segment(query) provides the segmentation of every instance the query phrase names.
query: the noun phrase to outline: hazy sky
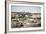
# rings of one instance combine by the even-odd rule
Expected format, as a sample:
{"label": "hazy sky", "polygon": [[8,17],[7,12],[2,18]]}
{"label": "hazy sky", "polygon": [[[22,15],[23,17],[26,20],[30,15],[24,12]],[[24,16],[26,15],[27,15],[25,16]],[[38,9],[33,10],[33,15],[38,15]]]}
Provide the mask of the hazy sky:
{"label": "hazy sky", "polygon": [[41,13],[41,7],[37,6],[20,6],[12,5],[11,8],[12,12],[25,12],[23,11],[27,12],[36,13]]}

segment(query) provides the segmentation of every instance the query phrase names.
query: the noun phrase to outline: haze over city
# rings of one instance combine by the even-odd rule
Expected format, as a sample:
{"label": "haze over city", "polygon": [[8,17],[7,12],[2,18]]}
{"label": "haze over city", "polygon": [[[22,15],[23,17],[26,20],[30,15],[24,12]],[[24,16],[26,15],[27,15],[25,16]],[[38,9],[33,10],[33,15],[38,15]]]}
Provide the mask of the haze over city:
{"label": "haze over city", "polygon": [[36,13],[41,13],[41,7],[37,6],[20,6],[12,5],[11,7],[11,11],[14,12],[25,12]]}

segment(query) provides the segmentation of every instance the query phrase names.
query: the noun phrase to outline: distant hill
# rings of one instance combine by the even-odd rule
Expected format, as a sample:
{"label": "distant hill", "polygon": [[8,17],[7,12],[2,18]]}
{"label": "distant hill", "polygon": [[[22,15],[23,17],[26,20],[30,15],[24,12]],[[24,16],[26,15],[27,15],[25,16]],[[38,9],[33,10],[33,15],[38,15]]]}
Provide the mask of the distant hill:
{"label": "distant hill", "polygon": [[11,12],[11,14],[16,14],[14,15],[18,14],[21,15],[19,14],[31,15],[41,15],[41,13],[35,13],[23,12]]}

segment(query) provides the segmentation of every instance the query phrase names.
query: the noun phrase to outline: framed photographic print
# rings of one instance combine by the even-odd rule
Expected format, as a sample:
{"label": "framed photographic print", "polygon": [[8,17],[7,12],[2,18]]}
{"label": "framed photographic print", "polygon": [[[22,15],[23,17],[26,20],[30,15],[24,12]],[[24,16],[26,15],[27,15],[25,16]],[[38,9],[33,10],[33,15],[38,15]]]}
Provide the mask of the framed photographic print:
{"label": "framed photographic print", "polygon": [[10,31],[30,31],[37,30],[41,30],[45,27],[43,27],[44,23],[43,18],[44,20],[43,15],[43,3],[39,3],[35,2],[37,3],[33,2],[12,2],[10,3],[11,2],[7,3],[7,8],[6,6],[7,10],[6,8],[7,13],[6,11],[7,15],[6,18],[7,16],[7,30]]}

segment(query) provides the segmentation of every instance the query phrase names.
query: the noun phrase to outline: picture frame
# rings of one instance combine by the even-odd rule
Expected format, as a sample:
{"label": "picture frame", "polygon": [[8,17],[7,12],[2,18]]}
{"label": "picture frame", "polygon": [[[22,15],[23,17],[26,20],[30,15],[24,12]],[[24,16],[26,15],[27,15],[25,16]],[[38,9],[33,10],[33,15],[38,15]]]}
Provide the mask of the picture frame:
{"label": "picture frame", "polygon": [[[44,3],[40,3],[40,2],[24,2],[24,1],[16,1],[14,2],[14,1],[10,1],[6,3],[6,32],[24,32],[24,31],[41,31],[44,30],[44,9],[43,8],[44,8]],[[41,22],[40,22],[40,26],[39,25],[37,26],[36,22],[35,25],[32,25],[30,26],[30,25],[28,25],[29,23],[27,25],[24,25],[21,27],[17,25],[17,26],[14,27],[12,25],[13,25],[18,22],[15,21],[15,23],[14,24],[12,24],[12,21],[14,22],[13,20],[16,20],[16,18],[12,19],[13,15],[16,17],[16,15],[19,15],[20,14],[21,15],[20,13],[25,14],[27,15],[27,13],[31,13],[31,16],[33,16],[34,18],[32,18],[29,20],[27,18],[24,18],[27,19],[27,21],[22,21],[22,20],[21,21],[22,21],[22,23],[24,23],[25,24],[25,22],[27,22],[30,21],[31,19],[36,19],[37,20],[37,19],[40,19]],[[18,18],[19,20],[18,21],[20,21],[20,18]],[[35,15],[34,17],[33,15]],[[38,15],[37,17],[36,15]],[[38,18],[38,17],[40,17],[40,18]],[[30,9],[32,9],[30,10]],[[34,10],[36,10],[34,11]],[[12,12],[12,11],[14,11]],[[16,12],[16,11],[18,11]],[[21,11],[19,12],[19,11]],[[27,13],[26,12],[27,11]],[[28,11],[30,11],[28,12]],[[39,11],[37,12],[37,11]],[[34,14],[32,15],[32,14]],[[39,15],[41,15],[39,16]],[[25,11],[24,11],[25,10]],[[12,14],[13,13],[13,14]],[[19,14],[18,13],[19,13]],[[11,17],[12,16],[12,17]],[[41,16],[41,17],[40,17]],[[34,20],[35,21],[35,20]],[[33,23],[34,24],[34,23]],[[12,24],[12,25],[11,24]],[[27,27],[28,26],[28,27]]]}

